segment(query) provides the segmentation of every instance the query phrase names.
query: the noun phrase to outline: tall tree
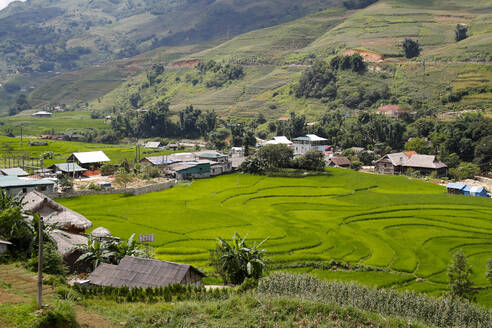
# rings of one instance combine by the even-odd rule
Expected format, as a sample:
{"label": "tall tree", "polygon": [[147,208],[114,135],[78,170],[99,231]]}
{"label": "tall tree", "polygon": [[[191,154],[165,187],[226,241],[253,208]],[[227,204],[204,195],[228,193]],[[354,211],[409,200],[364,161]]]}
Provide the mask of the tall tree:
{"label": "tall tree", "polygon": [[468,31],[468,27],[465,25],[461,24],[457,24],[456,26],[455,33],[455,38],[456,42],[458,42],[467,38],[468,37],[467,33]]}
{"label": "tall tree", "polygon": [[419,56],[422,49],[421,48],[418,42],[413,40],[409,38],[406,38],[403,43],[402,45],[406,58],[412,58],[417,57]]}
{"label": "tall tree", "polygon": [[476,292],[472,287],[471,276],[473,272],[472,268],[468,265],[467,260],[461,249],[453,255],[452,261],[448,269],[448,276],[450,279],[449,283],[451,295],[468,299],[473,300]]}

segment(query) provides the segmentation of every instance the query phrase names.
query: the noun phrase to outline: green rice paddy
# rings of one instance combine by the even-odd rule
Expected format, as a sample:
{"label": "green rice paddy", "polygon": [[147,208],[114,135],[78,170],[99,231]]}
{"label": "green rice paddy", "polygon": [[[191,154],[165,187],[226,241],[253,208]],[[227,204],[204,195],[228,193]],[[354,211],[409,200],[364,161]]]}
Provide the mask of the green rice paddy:
{"label": "green rice paddy", "polygon": [[[326,279],[352,280],[373,286],[415,290],[436,295],[446,291],[448,280],[446,271],[452,254],[462,248],[474,270],[473,278],[474,286],[481,288],[478,297],[480,303],[491,306],[492,290],[485,277],[486,263],[492,256],[492,200],[446,194],[446,188],[421,181],[411,180],[405,177],[383,176],[331,168],[325,176],[297,178],[278,178],[237,174],[196,181],[190,184],[180,184],[169,190],[137,196],[117,195],[91,196],[60,200],[62,204],[83,214],[93,221],[95,227],[104,226],[117,236],[128,237],[133,233],[142,234],[155,233],[155,253],[159,259],[189,263],[209,271],[209,251],[214,249],[216,237],[230,238],[235,231],[257,241],[269,238],[265,246],[274,266],[280,269],[307,272]],[[314,263],[327,262],[333,259],[369,266],[382,271],[331,271],[312,268]]]}

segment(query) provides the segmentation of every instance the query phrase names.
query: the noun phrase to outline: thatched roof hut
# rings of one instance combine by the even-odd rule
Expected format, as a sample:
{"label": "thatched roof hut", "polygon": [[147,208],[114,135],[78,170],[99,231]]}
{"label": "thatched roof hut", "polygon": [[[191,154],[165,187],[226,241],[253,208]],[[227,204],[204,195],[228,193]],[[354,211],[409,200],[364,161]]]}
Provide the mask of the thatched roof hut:
{"label": "thatched roof hut", "polygon": [[55,229],[49,232],[50,236],[56,241],[59,252],[63,255],[66,255],[76,245],[87,245],[88,241],[87,236],[57,229]]}
{"label": "thatched roof hut", "polygon": [[103,227],[99,227],[95,229],[91,232],[92,237],[101,238],[111,237],[111,232],[107,229]]}
{"label": "thatched roof hut", "polygon": [[135,287],[163,287],[174,284],[188,284],[201,285],[201,279],[206,275],[202,272],[190,265],[144,258],[125,256],[118,265],[114,265],[102,263],[89,275],[90,284],[102,286],[108,286],[119,287],[126,286],[130,288]]}
{"label": "thatched roof hut", "polygon": [[38,191],[34,191],[27,193],[24,199],[23,212],[28,213],[32,212],[39,213],[44,218],[47,224],[57,224],[58,228],[72,232],[78,233],[82,233],[88,228],[92,227],[92,222],[82,215],[67,208],[57,203]]}

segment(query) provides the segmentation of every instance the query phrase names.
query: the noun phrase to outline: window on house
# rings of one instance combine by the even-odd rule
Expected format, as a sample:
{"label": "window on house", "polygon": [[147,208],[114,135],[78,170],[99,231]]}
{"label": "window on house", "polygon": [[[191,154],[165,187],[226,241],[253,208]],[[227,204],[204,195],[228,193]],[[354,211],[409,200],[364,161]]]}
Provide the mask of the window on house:
{"label": "window on house", "polygon": [[25,193],[27,193],[27,188],[22,188],[22,192]]}

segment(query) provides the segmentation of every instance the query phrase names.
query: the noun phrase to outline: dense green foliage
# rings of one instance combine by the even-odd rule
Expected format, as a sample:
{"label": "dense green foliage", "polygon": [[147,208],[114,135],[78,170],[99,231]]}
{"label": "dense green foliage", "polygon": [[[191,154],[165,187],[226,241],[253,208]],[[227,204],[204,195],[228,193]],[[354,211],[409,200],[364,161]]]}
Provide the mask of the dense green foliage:
{"label": "dense green foliage", "polygon": [[468,32],[468,28],[466,25],[458,24],[456,25],[455,34],[455,38],[456,42],[458,42],[467,38],[468,37],[467,32]]}
{"label": "dense green foliage", "polygon": [[471,277],[473,273],[472,267],[468,265],[466,258],[461,249],[455,253],[448,269],[448,275],[450,279],[450,287],[451,295],[457,297],[461,297],[467,299],[473,300],[476,292],[472,287]]}
{"label": "dense green foliage", "polygon": [[349,306],[386,315],[400,316],[416,320],[440,327],[465,327],[488,326],[492,325],[492,311],[466,302],[458,301],[447,298],[441,299],[426,297],[413,293],[401,293],[388,289],[373,289],[349,283],[334,282],[328,283],[306,275],[297,275],[281,273],[276,273],[260,281],[258,288],[259,292],[273,295],[296,296],[327,304],[335,304],[343,306]]}
{"label": "dense green foliage", "polygon": [[222,238],[218,238],[216,248],[212,256],[214,266],[223,279],[225,283],[229,283],[237,285],[242,284],[245,279],[248,278],[258,279],[262,277],[266,264],[266,259],[264,259],[265,250],[258,249],[266,240],[262,241],[257,245],[255,241],[251,247],[246,244],[246,237],[242,238],[239,234],[235,233],[230,244]]}
{"label": "dense green foliage", "polygon": [[[474,288],[488,287],[489,283],[485,276],[491,232],[490,222],[491,210],[490,199],[452,195],[447,195],[444,187],[402,177],[373,175],[340,169],[328,169],[325,175],[308,176],[303,173],[291,178],[283,177],[255,176],[244,174],[227,175],[176,186],[169,190],[131,197],[120,195],[100,195],[58,200],[60,203],[86,216],[97,226],[103,226],[122,238],[129,237],[131,231],[138,234],[155,233],[155,257],[164,260],[187,263],[212,274],[213,268],[209,266],[210,252],[215,249],[217,236],[231,236],[236,231],[242,235],[249,233],[248,240],[259,242],[268,237],[263,246],[266,250],[265,256],[272,259],[271,266],[276,269],[301,270],[328,280],[356,281],[373,286],[413,290],[437,295],[448,291],[449,278],[446,273],[454,249],[460,246],[474,270],[471,280]],[[312,265],[328,263],[333,259],[350,263],[347,269],[339,269]],[[478,289],[477,302],[490,305],[490,289]],[[351,271],[354,264],[362,265],[382,271]]]}
{"label": "dense green foliage", "polygon": [[421,50],[422,50],[420,45],[419,42],[409,38],[406,38],[402,44],[402,47],[406,58],[411,58],[418,57],[420,54]]}
{"label": "dense green foliage", "polygon": [[88,237],[87,245],[78,245],[74,247],[74,250],[79,251],[81,255],[77,259],[77,263],[86,264],[81,267],[85,267],[92,271],[101,263],[118,264],[123,257],[128,256],[134,256],[138,257],[149,258],[150,254],[143,249],[141,245],[137,244],[134,238],[135,234],[132,234],[127,240],[121,241],[122,240],[106,239],[100,240],[91,236]]}

